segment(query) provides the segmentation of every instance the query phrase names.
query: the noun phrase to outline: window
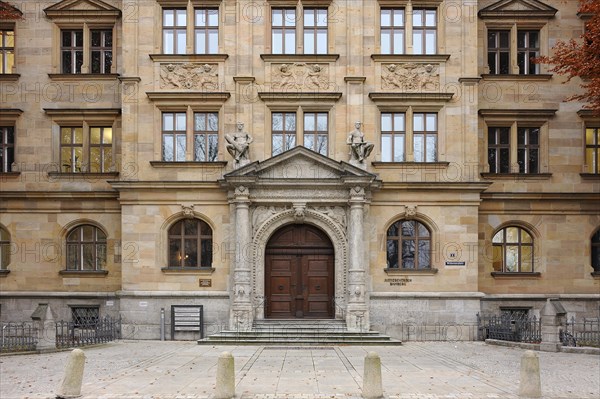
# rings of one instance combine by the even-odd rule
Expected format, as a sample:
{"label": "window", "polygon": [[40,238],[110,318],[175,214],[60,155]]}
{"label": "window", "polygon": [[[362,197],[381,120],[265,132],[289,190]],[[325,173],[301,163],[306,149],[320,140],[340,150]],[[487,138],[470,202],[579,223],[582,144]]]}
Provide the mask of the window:
{"label": "window", "polygon": [[113,62],[113,33],[112,29],[100,29],[96,30],[90,30],[90,43],[89,47],[84,45],[84,30],[61,30],[61,69],[63,74],[79,74],[83,72],[83,66],[86,62],[85,52],[89,51],[90,57],[87,62],[91,65],[89,69],[89,73],[104,74],[110,74]]}
{"label": "window", "polygon": [[510,147],[509,143],[510,131],[510,127],[488,127],[488,162],[490,170],[490,173],[510,173]]}
{"label": "window", "polygon": [[517,151],[517,160],[519,168],[519,173],[539,173],[539,128],[518,128],[517,133],[518,142]]}
{"label": "window", "polygon": [[0,172],[10,172],[14,161],[14,146],[15,142],[14,127],[12,126],[5,126],[0,128]]}
{"label": "window", "polygon": [[180,162],[186,160],[186,149],[187,145],[186,128],[186,113],[182,112],[176,113],[166,112],[162,114],[162,161],[173,161]]}
{"label": "window", "polygon": [[295,147],[296,143],[296,112],[280,112],[272,114],[272,155],[276,155]]}
{"label": "window", "polygon": [[406,136],[405,125],[405,113],[381,113],[381,160],[384,162],[401,162],[405,161],[405,140]]}
{"label": "window", "polygon": [[194,113],[194,161],[209,162],[217,161],[218,153],[218,113]]}
{"label": "window", "polygon": [[424,9],[413,9],[413,54],[436,54],[436,29],[437,23],[436,10]]}
{"label": "window", "polygon": [[98,271],[103,270],[106,263],[106,247],[107,242],[105,233],[97,227],[90,225],[82,225],[73,229],[67,236],[67,270],[82,271]]}
{"label": "window", "polygon": [[169,267],[179,268],[182,267],[212,267],[212,230],[206,222],[196,219],[185,219],[176,223],[170,228],[168,233],[169,251]]}
{"label": "window", "polygon": [[587,173],[600,174],[600,128],[596,127],[587,127],[585,133],[585,167]]}
{"label": "window", "polygon": [[304,9],[304,54],[326,54],[328,51],[327,28],[328,21],[327,16],[327,9]]}
{"label": "window", "polygon": [[488,33],[488,63],[490,71],[488,72],[491,74],[510,74],[510,69],[509,59],[510,53],[510,31],[506,30],[490,30]]}
{"label": "window", "polygon": [[414,158],[415,162],[437,162],[437,114],[433,113],[415,113],[413,116],[413,142]]}
{"label": "window", "polygon": [[304,113],[304,147],[305,147],[321,154],[327,156],[328,150],[328,113]]}
{"label": "window", "polygon": [[62,173],[107,173],[112,171],[114,166],[113,149],[113,131],[112,127],[95,126],[89,127],[89,139],[85,140],[84,128],[81,126],[64,126],[60,128],[60,168]]}
{"label": "window", "polygon": [[105,74],[111,72],[112,62],[112,44],[113,40],[112,35],[112,30],[91,30],[91,73],[98,73]]}
{"label": "window", "polygon": [[186,20],[187,18],[185,9],[163,9],[163,54],[185,54],[186,52],[187,35],[186,28]]}
{"label": "window", "polygon": [[99,306],[72,306],[71,309],[72,320],[74,328],[85,328],[94,327],[98,324],[99,320]]}
{"label": "window", "polygon": [[111,127],[90,127],[90,154],[89,158],[90,162],[90,166],[89,171],[93,173],[105,173],[111,170],[113,163],[113,149],[112,151],[113,132]]}
{"label": "window", "polygon": [[272,9],[272,54],[295,54],[296,50],[296,18],[295,9]]}
{"label": "window", "polygon": [[6,270],[10,263],[11,247],[10,240],[10,236],[7,230],[0,226],[0,270]]}
{"label": "window", "polygon": [[62,44],[61,45],[61,53],[62,73],[67,74],[78,74],[82,72],[81,69],[84,61],[83,58],[84,53],[83,46],[83,30],[63,30],[61,33]]}
{"label": "window", "polygon": [[218,9],[195,9],[195,54],[214,54],[218,53],[218,32],[219,18]]}
{"label": "window", "polygon": [[523,272],[533,272],[533,263],[534,255],[533,240],[530,234],[525,230],[519,227],[511,226],[502,229],[493,236],[492,243],[492,249],[493,271],[498,272],[516,273]]}
{"label": "window", "polygon": [[84,172],[83,165],[83,127],[61,127],[60,162],[61,171],[64,173],[77,173]]}
{"label": "window", "polygon": [[15,41],[14,30],[10,29],[0,29],[0,74],[9,74],[13,73],[15,48]]}
{"label": "window", "polygon": [[431,268],[431,234],[428,228],[421,223],[415,220],[399,220],[390,226],[387,232],[387,268],[414,269],[427,269]]}
{"label": "window", "polygon": [[404,16],[404,9],[382,9],[380,17],[381,31],[381,54],[403,54],[404,52],[405,29]]}
{"label": "window", "polygon": [[519,30],[517,33],[517,62],[519,69],[519,74],[539,74],[539,65],[533,62],[531,58],[539,57],[540,51],[539,31],[523,31]]}
{"label": "window", "polygon": [[594,273],[600,273],[600,228],[592,235],[591,244],[591,264],[594,270]]}

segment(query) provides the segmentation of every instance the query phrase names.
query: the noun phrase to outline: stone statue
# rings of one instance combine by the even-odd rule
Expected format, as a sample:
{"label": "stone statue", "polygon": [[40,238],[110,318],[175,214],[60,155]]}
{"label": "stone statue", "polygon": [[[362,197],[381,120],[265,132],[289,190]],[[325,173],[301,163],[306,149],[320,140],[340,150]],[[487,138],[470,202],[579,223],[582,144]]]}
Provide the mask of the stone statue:
{"label": "stone statue", "polygon": [[226,148],[227,150],[235,160],[235,167],[243,166],[250,163],[249,154],[249,146],[253,141],[252,135],[244,131],[244,123],[238,121],[237,126],[237,131],[233,134],[225,134],[225,138],[227,142]]}
{"label": "stone statue", "polygon": [[364,159],[368,157],[374,148],[374,144],[364,141],[364,134],[360,130],[362,123],[358,120],[355,124],[355,129],[349,133],[347,140],[347,144],[350,145],[351,150],[350,153],[350,163],[363,163]]}

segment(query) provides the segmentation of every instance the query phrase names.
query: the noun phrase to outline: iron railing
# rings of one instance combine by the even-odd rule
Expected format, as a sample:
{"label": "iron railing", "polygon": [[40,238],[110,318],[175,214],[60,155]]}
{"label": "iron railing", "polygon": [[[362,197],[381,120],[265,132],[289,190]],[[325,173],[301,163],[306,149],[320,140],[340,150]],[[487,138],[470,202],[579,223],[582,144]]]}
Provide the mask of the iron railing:
{"label": "iron railing", "polygon": [[9,322],[0,324],[1,331],[0,350],[2,352],[7,352],[28,351],[35,350],[38,339],[38,332],[36,327],[30,322],[16,323]]}
{"label": "iron railing", "polygon": [[583,322],[577,322],[574,316],[569,321],[568,319],[564,330],[560,330],[560,336],[563,346],[585,346],[600,347],[600,318],[583,318]]}
{"label": "iron railing", "polygon": [[77,323],[73,322],[60,321],[56,323],[56,348],[74,347],[105,343],[121,338],[121,318],[115,319],[107,316],[93,321],[88,324]]}
{"label": "iron railing", "polygon": [[541,320],[535,316],[513,314],[503,313],[499,315],[481,315],[477,313],[478,331],[478,340],[493,339],[507,341],[533,343],[541,343]]}

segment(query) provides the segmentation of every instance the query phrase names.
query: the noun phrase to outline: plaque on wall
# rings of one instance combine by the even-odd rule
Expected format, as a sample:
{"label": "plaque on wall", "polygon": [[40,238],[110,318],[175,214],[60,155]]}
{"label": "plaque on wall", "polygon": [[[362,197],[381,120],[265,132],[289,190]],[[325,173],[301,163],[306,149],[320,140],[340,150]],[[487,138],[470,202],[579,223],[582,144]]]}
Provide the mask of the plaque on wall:
{"label": "plaque on wall", "polygon": [[210,279],[199,279],[199,287],[211,287],[212,285],[212,280]]}

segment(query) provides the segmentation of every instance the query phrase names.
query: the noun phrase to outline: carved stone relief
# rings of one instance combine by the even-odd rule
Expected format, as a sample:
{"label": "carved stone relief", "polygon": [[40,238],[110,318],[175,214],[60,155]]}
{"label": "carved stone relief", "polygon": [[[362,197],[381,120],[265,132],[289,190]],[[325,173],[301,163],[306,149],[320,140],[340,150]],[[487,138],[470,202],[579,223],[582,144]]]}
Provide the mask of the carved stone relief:
{"label": "carved stone relief", "polygon": [[217,64],[183,63],[181,64],[161,64],[160,69],[160,87],[166,89],[190,89],[209,91],[216,91],[218,88],[218,81]]}
{"label": "carved stone relief", "polygon": [[408,91],[435,91],[439,89],[440,82],[439,79],[439,66],[431,64],[409,63],[403,64],[382,64],[382,76],[381,83],[382,89]]}
{"label": "carved stone relief", "polygon": [[314,211],[325,215],[329,217],[339,224],[342,228],[345,232],[347,228],[347,216],[345,208],[338,206],[334,206],[328,207],[322,206],[324,207],[313,207]]}
{"label": "carved stone relief", "polygon": [[253,210],[252,215],[252,223],[253,231],[256,231],[264,222],[272,217],[277,214],[282,212],[286,210],[286,207],[264,206],[258,206]]}
{"label": "carved stone relief", "polygon": [[275,90],[290,90],[294,91],[309,90],[313,90],[317,89],[324,90],[328,89],[330,85],[328,64],[291,63],[290,63],[286,64],[272,64],[272,88]]}

